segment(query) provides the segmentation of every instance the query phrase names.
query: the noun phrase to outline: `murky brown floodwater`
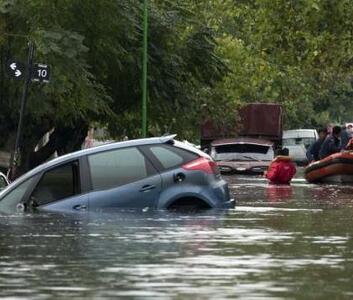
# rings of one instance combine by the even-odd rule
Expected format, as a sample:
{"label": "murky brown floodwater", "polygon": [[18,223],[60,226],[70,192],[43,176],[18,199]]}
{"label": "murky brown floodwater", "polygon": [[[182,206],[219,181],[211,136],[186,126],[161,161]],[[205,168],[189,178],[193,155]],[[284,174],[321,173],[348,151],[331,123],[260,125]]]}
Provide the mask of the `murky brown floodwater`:
{"label": "murky brown floodwater", "polygon": [[54,215],[42,214],[0,216],[0,298],[17,299],[67,299],[71,297],[83,299],[120,297],[142,299],[221,299],[228,298],[253,299],[353,299],[353,186],[322,186],[310,185],[300,178],[295,179],[292,186],[278,188],[268,185],[262,178],[233,176],[226,177],[237,200],[237,209],[224,212],[210,211],[198,214],[175,214],[164,212],[116,212],[109,214]]}

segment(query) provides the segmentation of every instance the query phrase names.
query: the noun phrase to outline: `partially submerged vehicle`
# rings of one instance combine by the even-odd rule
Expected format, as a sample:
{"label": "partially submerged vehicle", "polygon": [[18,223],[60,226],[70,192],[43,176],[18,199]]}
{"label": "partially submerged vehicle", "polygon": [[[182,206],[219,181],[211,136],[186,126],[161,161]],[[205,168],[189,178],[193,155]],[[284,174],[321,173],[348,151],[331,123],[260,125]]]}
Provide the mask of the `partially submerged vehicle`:
{"label": "partially submerged vehicle", "polygon": [[314,129],[297,129],[293,130],[287,130],[283,132],[282,143],[283,147],[289,148],[289,154],[293,161],[300,165],[305,165],[308,161],[306,154],[308,149],[318,138],[318,132]]}
{"label": "partially submerged vehicle", "polygon": [[314,162],[305,168],[304,175],[306,180],[311,183],[353,183],[353,152],[350,151],[346,151],[333,154],[319,161]]}
{"label": "partially submerged vehicle", "polygon": [[228,184],[222,179],[217,166],[210,156],[199,150],[184,143],[174,140],[175,135],[169,136],[132,140],[104,145],[79,151],[59,157],[39,166],[22,176],[12,183],[0,193],[0,212],[9,212],[33,210],[56,211],[79,211],[98,210],[114,208],[165,209],[180,209],[227,208],[234,207],[234,200],[230,199]]}
{"label": "partially submerged vehicle", "polygon": [[222,174],[236,174],[234,173],[243,174],[263,174],[268,168],[274,156],[273,142],[266,140],[250,138],[244,138],[239,138],[214,140],[211,145],[211,156],[216,162]]}

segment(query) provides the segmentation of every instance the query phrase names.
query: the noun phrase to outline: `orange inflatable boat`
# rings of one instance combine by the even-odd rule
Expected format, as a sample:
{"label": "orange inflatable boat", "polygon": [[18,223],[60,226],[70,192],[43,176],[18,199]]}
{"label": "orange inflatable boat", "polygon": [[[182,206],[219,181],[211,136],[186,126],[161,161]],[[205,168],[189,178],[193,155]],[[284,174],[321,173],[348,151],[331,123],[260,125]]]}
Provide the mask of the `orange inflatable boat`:
{"label": "orange inflatable boat", "polygon": [[323,182],[328,183],[353,183],[353,151],[346,151],[344,152],[336,153],[329,156],[319,161],[312,163],[306,167],[304,172],[306,180],[311,183]]}

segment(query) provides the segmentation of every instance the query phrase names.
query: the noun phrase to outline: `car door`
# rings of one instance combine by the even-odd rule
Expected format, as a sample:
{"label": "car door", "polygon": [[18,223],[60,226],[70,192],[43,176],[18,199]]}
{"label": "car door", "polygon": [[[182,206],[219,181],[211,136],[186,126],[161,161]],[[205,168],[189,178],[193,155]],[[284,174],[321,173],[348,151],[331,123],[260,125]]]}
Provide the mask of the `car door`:
{"label": "car door", "polygon": [[56,166],[48,170],[44,171],[37,184],[34,188],[28,199],[28,206],[41,210],[54,211],[86,211],[88,207],[88,198],[87,194],[82,194],[79,161],[77,160]]}
{"label": "car door", "polygon": [[182,168],[183,165],[200,157],[195,153],[180,148],[165,144],[156,144],[154,145],[148,145],[143,147],[143,150],[157,168],[161,174],[163,195],[160,203],[158,203],[158,208],[165,208],[165,197],[168,198],[178,196],[191,190],[190,187],[199,188],[204,182],[204,178],[203,174],[195,174],[191,175],[188,171]]}
{"label": "car door", "polygon": [[89,209],[114,208],[145,208],[147,207],[154,208],[158,199],[161,189],[161,179],[159,174],[144,155],[135,146],[126,148],[116,149],[93,154],[88,156],[88,161],[91,178],[92,187],[92,191],[89,195]]}

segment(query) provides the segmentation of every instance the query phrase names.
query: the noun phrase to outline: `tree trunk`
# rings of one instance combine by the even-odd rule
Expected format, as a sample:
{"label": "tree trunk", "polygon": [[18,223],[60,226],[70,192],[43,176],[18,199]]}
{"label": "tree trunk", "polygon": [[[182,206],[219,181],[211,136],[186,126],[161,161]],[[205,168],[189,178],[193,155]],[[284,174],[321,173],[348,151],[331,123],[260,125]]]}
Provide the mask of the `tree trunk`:
{"label": "tree trunk", "polygon": [[21,149],[21,158],[20,165],[16,168],[12,179],[16,178],[46,161],[56,152],[59,156],[76,151],[81,149],[81,146],[85,139],[88,129],[88,124],[82,121],[77,123],[75,127],[63,126],[56,127],[50,135],[49,140],[45,145],[36,151],[34,151],[39,139],[28,138],[24,140],[23,146]]}

